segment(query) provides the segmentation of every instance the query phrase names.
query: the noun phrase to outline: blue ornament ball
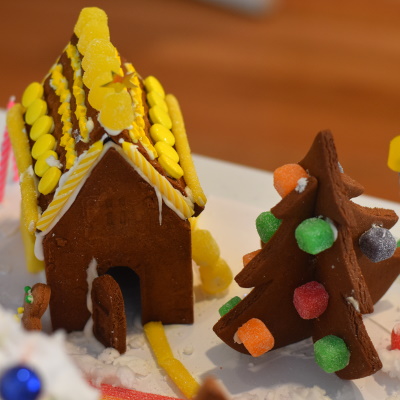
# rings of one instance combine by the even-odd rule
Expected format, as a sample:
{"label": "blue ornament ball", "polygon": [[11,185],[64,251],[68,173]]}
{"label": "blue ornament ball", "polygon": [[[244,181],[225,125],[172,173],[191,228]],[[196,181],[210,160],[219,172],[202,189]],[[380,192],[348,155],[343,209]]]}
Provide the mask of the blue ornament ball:
{"label": "blue ornament ball", "polygon": [[3,400],[36,400],[40,394],[42,386],[40,379],[36,373],[31,369],[23,365],[19,365],[6,370],[0,377],[0,395]]}

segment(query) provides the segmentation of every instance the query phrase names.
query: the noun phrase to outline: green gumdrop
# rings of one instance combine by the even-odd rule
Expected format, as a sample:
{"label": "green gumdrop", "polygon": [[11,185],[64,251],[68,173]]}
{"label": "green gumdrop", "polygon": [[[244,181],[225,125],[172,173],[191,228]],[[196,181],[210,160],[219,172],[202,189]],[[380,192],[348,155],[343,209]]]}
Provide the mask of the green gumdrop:
{"label": "green gumdrop", "polygon": [[333,230],[329,223],[320,218],[309,218],[298,225],[295,231],[295,237],[300,249],[310,254],[315,255],[329,248],[333,245],[335,239]]}
{"label": "green gumdrop", "polygon": [[278,229],[282,221],[278,219],[269,211],[268,212],[264,212],[259,215],[256,220],[256,228],[259,235],[261,239],[264,243],[268,242],[270,239]]}
{"label": "green gumdrop", "polygon": [[219,313],[221,317],[225,315],[226,314],[238,304],[241,300],[242,299],[238,296],[235,296],[219,308]]}
{"label": "green gumdrop", "polygon": [[344,341],[340,338],[333,335],[329,335],[322,338],[314,343],[314,348],[315,360],[320,367],[326,372],[331,373],[338,371],[344,368],[348,365],[350,358],[350,352],[347,347]]}

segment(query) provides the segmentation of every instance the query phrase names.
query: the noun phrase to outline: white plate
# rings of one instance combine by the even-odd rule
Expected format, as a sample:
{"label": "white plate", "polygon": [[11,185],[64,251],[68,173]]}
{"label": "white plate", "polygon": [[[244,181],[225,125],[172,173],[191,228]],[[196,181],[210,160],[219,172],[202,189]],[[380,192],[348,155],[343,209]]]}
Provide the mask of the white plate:
{"label": "white plate", "polygon": [[[195,311],[196,321],[193,326],[174,325],[166,327],[167,335],[175,355],[197,379],[201,379],[210,374],[220,379],[232,397],[251,399],[295,399],[295,392],[306,398],[321,398],[323,392],[314,386],[321,388],[331,399],[385,399],[400,389],[400,382],[381,371],[370,377],[354,381],[344,381],[331,374],[324,373],[314,362],[311,339],[269,353],[256,359],[236,352],[224,344],[213,334],[212,327],[219,317],[218,308],[233,296],[248,292],[233,283],[228,293],[219,298],[206,297],[199,288],[196,276],[195,294],[196,298]],[[203,187],[208,197],[208,204],[199,221],[200,226],[210,230],[220,245],[222,258],[226,258],[235,275],[241,268],[242,255],[257,249],[259,241],[254,222],[258,214],[273,207],[280,199],[272,185],[272,175],[266,172],[195,155],[195,161]],[[140,324],[136,322],[129,337],[130,350],[126,356],[114,359],[111,353],[105,364],[95,359],[103,350],[102,346],[82,334],[69,336],[69,340],[75,345],[68,348],[75,359],[91,377],[140,390],[172,396],[182,396],[156,366],[141,332]],[[19,193],[17,184],[8,184],[6,201],[0,206],[0,294],[1,304],[14,310],[22,303],[23,287],[45,279],[43,275],[28,275],[25,269],[21,240],[18,231],[18,205]],[[400,320],[399,295],[400,286],[397,281],[376,307],[374,314],[363,319],[376,348],[383,349],[389,344],[391,330],[396,321]],[[356,201],[367,206],[390,208],[400,214],[400,204],[363,196]],[[391,230],[396,237],[400,237],[400,230],[398,226]],[[0,112],[0,130],[4,123],[4,112]]]}

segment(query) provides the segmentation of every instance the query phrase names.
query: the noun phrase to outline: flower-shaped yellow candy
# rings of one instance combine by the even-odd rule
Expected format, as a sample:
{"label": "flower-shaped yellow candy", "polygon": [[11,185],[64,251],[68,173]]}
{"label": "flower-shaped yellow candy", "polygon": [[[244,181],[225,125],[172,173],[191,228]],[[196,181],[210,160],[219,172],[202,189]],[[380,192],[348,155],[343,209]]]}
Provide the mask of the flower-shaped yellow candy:
{"label": "flower-shaped yellow candy", "polygon": [[77,44],[77,48],[81,54],[85,55],[87,47],[93,39],[104,39],[109,41],[110,37],[109,28],[106,21],[98,20],[89,20],[83,28]]}
{"label": "flower-shaped yellow candy", "polygon": [[116,57],[117,53],[116,49],[109,40],[103,39],[93,39],[88,45],[84,56],[81,64],[84,70],[88,69],[89,65],[97,59],[103,56],[106,57]]}
{"label": "flower-shaped yellow candy", "polygon": [[82,9],[78,18],[78,20],[74,28],[74,32],[78,39],[81,35],[84,27],[89,21],[96,20],[101,22],[107,24],[108,19],[107,15],[102,9],[95,7],[87,7]]}
{"label": "flower-shaped yellow candy", "polygon": [[100,122],[104,127],[116,131],[120,131],[129,128],[132,124],[134,118],[132,105],[132,101],[131,97],[126,90],[118,93],[112,93],[105,96],[102,107],[100,111],[99,118]]}

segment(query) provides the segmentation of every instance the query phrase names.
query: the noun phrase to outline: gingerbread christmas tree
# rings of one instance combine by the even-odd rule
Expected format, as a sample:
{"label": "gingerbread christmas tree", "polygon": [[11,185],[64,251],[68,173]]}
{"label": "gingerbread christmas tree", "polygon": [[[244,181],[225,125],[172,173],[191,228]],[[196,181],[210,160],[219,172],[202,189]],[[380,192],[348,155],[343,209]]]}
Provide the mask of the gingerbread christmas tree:
{"label": "gingerbread christmas tree", "polygon": [[233,300],[220,310],[222,317],[213,328],[216,334],[231,347],[241,352],[257,356],[269,351],[313,336],[316,362],[327,372],[334,372],[343,379],[357,379],[374,373],[381,368],[381,362],[363,324],[362,315],[373,312],[373,304],[381,298],[400,272],[400,251],[396,250],[396,241],[388,230],[397,222],[398,216],[391,210],[363,207],[349,200],[363,193],[363,188],[344,173],[339,163],[332,135],[328,130],[319,133],[305,158],[297,164],[287,165],[276,171],[275,187],[284,198],[269,212],[263,213],[257,220],[257,228],[263,243],[262,249],[245,256],[246,265],[235,279],[240,286],[254,289],[242,300]]}

